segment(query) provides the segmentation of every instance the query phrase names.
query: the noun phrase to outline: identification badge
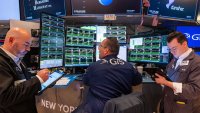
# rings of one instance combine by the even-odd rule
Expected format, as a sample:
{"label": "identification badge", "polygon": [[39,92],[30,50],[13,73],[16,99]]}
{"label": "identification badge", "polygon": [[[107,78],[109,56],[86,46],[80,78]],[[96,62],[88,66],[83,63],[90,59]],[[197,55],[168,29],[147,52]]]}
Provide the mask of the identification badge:
{"label": "identification badge", "polygon": [[189,64],[189,60],[185,60],[187,61],[183,61],[179,64],[182,66],[187,65]]}

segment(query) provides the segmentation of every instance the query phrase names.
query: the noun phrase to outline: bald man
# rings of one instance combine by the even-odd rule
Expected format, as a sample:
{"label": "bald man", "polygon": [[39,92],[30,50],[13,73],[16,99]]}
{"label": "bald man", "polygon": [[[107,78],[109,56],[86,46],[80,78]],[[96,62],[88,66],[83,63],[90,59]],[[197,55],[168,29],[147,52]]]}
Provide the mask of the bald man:
{"label": "bald man", "polygon": [[30,51],[31,40],[31,36],[25,29],[17,28],[11,28],[6,35],[4,43],[0,48],[0,113],[37,113],[36,107],[35,104],[35,96],[41,88],[41,83],[45,82],[48,78],[48,74],[50,72],[46,69],[44,69],[39,71],[36,76],[31,78],[28,74],[25,66],[21,61],[25,54]]}

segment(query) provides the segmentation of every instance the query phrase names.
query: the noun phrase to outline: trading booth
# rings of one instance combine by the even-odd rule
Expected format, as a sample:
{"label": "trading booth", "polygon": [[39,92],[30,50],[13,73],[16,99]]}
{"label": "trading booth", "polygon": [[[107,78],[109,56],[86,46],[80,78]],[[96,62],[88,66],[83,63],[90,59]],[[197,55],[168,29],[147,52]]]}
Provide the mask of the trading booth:
{"label": "trading booth", "polygon": [[[63,76],[59,78],[38,95],[36,97],[36,104],[38,113],[71,113],[84,100],[88,87],[83,84],[82,80],[82,76],[86,71],[89,65],[99,60],[99,44],[107,37],[116,37],[120,45],[120,48],[118,57],[132,64],[141,74],[143,78],[143,82],[140,86],[133,87],[133,93],[126,97],[122,97],[111,101],[110,103],[124,102],[127,98],[134,97],[138,97],[133,104],[142,110],[136,113],[158,113],[159,105],[162,95],[162,87],[154,82],[149,71],[154,71],[158,68],[164,70],[172,58],[172,55],[167,46],[167,38],[168,34],[174,31],[179,31],[185,34],[188,40],[188,46],[193,49],[196,53],[200,55],[200,42],[199,9],[199,0],[187,0],[183,1],[179,0],[110,0],[19,0],[20,7],[20,20],[38,23],[40,28],[36,29],[31,29],[32,36],[36,38],[35,42],[37,46],[33,46],[31,51],[26,55],[24,59],[34,77],[36,70],[47,68],[53,72],[62,70]],[[0,44],[3,44],[5,34],[0,35]],[[107,107],[107,111],[112,109]],[[134,109],[133,105],[130,109]],[[126,113],[130,112],[122,112]]]}

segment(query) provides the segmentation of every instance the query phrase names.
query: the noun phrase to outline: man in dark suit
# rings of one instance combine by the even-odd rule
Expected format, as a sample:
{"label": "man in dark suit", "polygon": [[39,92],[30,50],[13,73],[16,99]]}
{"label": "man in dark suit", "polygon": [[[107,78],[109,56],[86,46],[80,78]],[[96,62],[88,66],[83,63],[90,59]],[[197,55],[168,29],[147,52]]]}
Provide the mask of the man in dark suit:
{"label": "man in dark suit", "polygon": [[25,29],[17,28],[11,28],[6,35],[4,43],[0,48],[0,113],[37,113],[35,102],[35,96],[41,88],[41,83],[42,83],[48,79],[49,70],[45,69],[39,71],[36,76],[31,78],[27,72],[26,69],[25,65],[21,62],[21,60],[28,51],[30,51],[31,39],[30,33],[28,33]]}
{"label": "man in dark suit", "polygon": [[155,75],[159,78],[155,78],[156,82],[159,84],[164,85],[164,95],[163,99],[164,105],[164,113],[199,113],[200,111],[200,56],[196,55],[192,49],[188,47],[186,36],[179,32],[172,32],[167,38],[167,44],[170,51],[173,54],[174,58],[168,65],[166,69],[167,72],[167,76],[173,81],[168,81],[163,77],[158,74]]}
{"label": "man in dark suit", "polygon": [[132,92],[132,85],[137,85],[141,83],[142,82],[142,78],[141,76],[136,69],[134,69],[133,65],[117,57],[117,56],[119,52],[119,45],[117,39],[113,37],[114,38],[107,38],[101,42],[98,49],[99,49],[99,56],[100,60],[94,63],[89,66],[87,72],[83,76],[83,81],[85,85],[89,86],[89,88],[85,101],[72,113],[102,113],[104,108],[105,103],[109,100],[120,96],[123,94],[128,94]]}

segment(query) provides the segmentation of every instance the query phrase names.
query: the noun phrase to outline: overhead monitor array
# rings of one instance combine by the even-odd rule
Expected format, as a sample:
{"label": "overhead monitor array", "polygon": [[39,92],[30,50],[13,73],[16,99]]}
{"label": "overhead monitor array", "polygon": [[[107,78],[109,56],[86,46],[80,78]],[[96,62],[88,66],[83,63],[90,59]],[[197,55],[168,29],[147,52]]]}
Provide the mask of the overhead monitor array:
{"label": "overhead monitor array", "polygon": [[[29,20],[38,19],[41,12],[45,12],[51,14],[61,16],[68,16],[72,15],[87,16],[91,16],[91,15],[95,16],[109,14],[114,14],[118,16],[123,15],[131,15],[142,14],[142,0],[20,0],[20,12],[25,14],[20,16],[24,15],[25,20]],[[149,15],[157,15],[160,17],[171,19],[179,19],[184,20],[195,21],[197,20],[198,4],[198,0],[149,0],[150,2],[150,6],[147,11],[148,16]]]}

